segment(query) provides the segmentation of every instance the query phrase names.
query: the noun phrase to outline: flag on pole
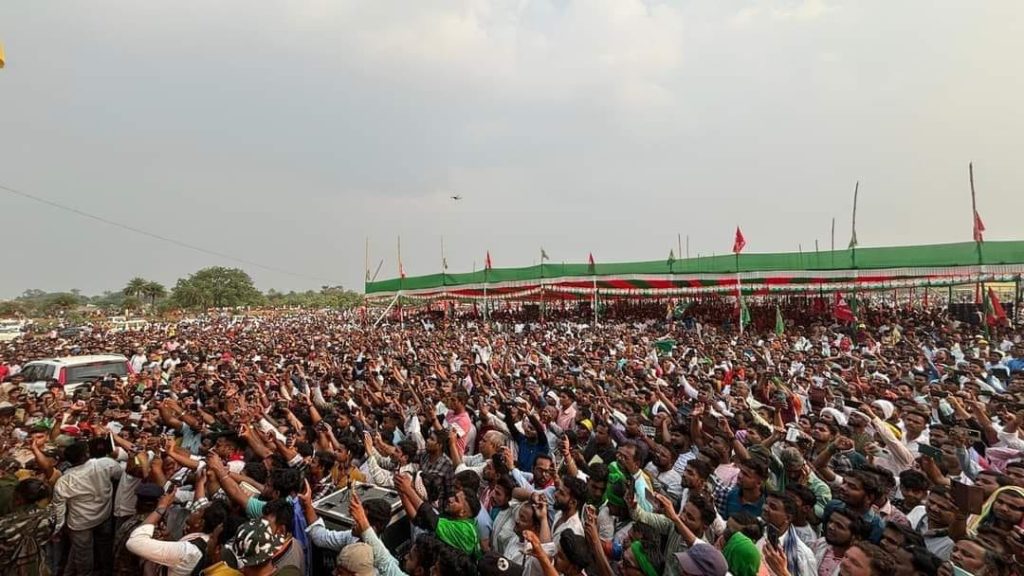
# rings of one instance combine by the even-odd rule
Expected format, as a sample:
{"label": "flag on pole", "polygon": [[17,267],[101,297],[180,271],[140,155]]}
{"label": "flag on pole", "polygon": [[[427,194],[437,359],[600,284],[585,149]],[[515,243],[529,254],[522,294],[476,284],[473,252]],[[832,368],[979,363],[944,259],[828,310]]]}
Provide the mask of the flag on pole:
{"label": "flag on pole", "polygon": [[670,249],[670,253],[668,257],[667,264],[670,268],[674,265],[676,258],[672,249]]}
{"label": "flag on pole", "polygon": [[738,254],[742,251],[746,244],[745,239],[739,227],[737,225],[732,253]]}
{"label": "flag on pole", "polygon": [[776,305],[775,331],[776,335],[781,337],[784,333],[785,329],[785,326],[781,311],[778,305]]}
{"label": "flag on pole", "polygon": [[840,292],[835,292],[835,302],[833,308],[833,314],[836,320],[847,323],[855,321],[855,315],[852,309]]}
{"label": "flag on pole", "polygon": [[858,245],[858,241],[856,231],[856,219],[857,205],[859,190],[859,180],[855,186],[855,193],[852,217],[852,233],[850,242],[848,246],[849,249],[855,249]]}
{"label": "flag on pole", "polygon": [[997,295],[990,286],[986,294],[985,305],[985,310],[986,324],[990,326],[995,326],[1003,322],[1007,319],[1006,313]]}
{"label": "flag on pole", "polygon": [[596,267],[593,255],[591,252],[588,256],[588,273],[592,275],[596,273]]}
{"label": "flag on pole", "polygon": [[446,257],[444,257],[443,256],[442,261],[443,270],[447,270],[448,269],[448,265]]}
{"label": "flag on pole", "polygon": [[403,264],[402,263],[400,259],[399,261],[399,272],[400,278],[405,279],[406,275]]}
{"label": "flag on pole", "polygon": [[751,315],[743,297],[741,289],[737,286],[737,294],[739,310],[739,316],[740,332],[751,323]]}
{"label": "flag on pole", "polygon": [[[969,178],[970,182],[972,206],[973,220],[973,240],[977,243],[981,244],[984,240],[983,235],[985,227],[976,206],[976,199],[973,175],[973,163],[969,163]],[[980,257],[980,245],[979,247],[979,259]]]}
{"label": "flag on pole", "polygon": [[492,262],[490,253],[487,250],[485,261],[485,269],[488,270],[492,269]]}
{"label": "flag on pole", "polygon": [[549,257],[543,247],[541,247],[541,261],[543,262],[549,260]]}

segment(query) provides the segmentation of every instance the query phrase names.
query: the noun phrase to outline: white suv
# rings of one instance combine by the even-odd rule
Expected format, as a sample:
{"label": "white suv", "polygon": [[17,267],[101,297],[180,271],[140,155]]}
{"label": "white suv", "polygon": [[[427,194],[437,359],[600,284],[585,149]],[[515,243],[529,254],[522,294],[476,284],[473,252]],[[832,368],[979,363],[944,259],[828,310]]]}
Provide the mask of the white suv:
{"label": "white suv", "polygon": [[114,374],[121,378],[126,377],[131,371],[128,359],[122,355],[87,355],[38,360],[26,363],[19,374],[24,378],[22,388],[28,392],[39,395],[46,391],[49,382],[55,380],[64,386],[65,391],[69,396],[78,388],[101,379],[110,374]]}

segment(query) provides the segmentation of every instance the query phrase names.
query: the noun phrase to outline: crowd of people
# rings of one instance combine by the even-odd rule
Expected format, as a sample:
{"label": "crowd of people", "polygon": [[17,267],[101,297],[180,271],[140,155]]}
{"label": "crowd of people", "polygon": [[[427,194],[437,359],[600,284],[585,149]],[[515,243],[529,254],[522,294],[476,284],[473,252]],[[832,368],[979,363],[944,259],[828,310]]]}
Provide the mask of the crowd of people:
{"label": "crowd of people", "polygon": [[[941,308],[873,307],[864,302],[858,322],[842,323],[798,308],[778,333],[774,321],[740,331],[714,314],[729,316],[728,306],[666,310],[663,305],[614,308],[598,324],[563,309],[541,320],[508,312],[488,318],[410,315],[372,327],[357,316],[320,311],[239,320],[214,317],[136,332],[33,335],[0,348],[0,574],[290,576],[333,572],[338,575],[591,576],[855,576],[928,574],[990,576],[1021,574],[1024,552],[1024,332],[1005,325],[986,327],[955,321]],[[38,396],[22,390],[21,367],[35,358],[118,353],[128,358],[129,375],[98,378],[70,394],[55,380]],[[320,516],[317,501],[348,488],[350,527]],[[382,498],[359,499],[365,484],[397,493],[399,513]],[[385,545],[383,535],[395,521],[410,524],[406,543]]]}

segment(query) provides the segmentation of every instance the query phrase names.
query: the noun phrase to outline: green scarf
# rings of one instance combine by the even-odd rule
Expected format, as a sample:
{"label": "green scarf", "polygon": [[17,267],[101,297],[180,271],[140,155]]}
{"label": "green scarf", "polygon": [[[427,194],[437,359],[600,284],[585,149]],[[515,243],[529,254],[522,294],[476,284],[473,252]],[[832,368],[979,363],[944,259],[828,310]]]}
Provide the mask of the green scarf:
{"label": "green scarf", "polygon": [[657,571],[643,550],[642,543],[640,540],[634,541],[630,548],[638,565],[645,576],[659,576]]}
{"label": "green scarf", "polygon": [[612,462],[608,467],[609,472],[608,476],[603,500],[607,501],[611,500],[613,504],[616,504],[620,506],[625,506],[625,502],[620,498],[615,498],[612,492],[612,488],[615,483],[621,482],[625,482],[626,476],[621,469],[617,462]]}
{"label": "green scarf", "polygon": [[758,574],[761,562],[761,555],[755,544],[745,535],[740,532],[735,532],[723,548],[722,552],[728,564],[730,572],[735,576],[754,576]]}
{"label": "green scarf", "polygon": [[475,558],[480,557],[479,537],[477,531],[475,519],[469,519],[453,520],[445,518],[439,518],[435,533],[439,539],[457,549],[461,550]]}

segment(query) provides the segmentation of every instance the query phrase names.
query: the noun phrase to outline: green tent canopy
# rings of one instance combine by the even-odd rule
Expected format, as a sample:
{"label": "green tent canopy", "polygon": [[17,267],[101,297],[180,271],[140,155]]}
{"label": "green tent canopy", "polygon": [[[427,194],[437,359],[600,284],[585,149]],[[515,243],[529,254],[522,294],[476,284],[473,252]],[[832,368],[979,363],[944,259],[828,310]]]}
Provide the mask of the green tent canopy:
{"label": "green tent canopy", "polygon": [[390,279],[365,283],[365,294],[372,299],[390,299],[397,295],[418,299],[481,299],[535,301],[590,298],[596,289],[599,297],[681,297],[711,293],[736,293],[738,286],[744,294],[761,294],[847,290],[878,290],[927,286],[936,287],[986,281],[1013,281],[1024,273],[1024,241],[990,241],[979,246],[973,242],[917,246],[867,248],[814,252],[726,255],[673,260],[614,263],[543,264],[518,268],[496,268],[469,273],[431,275]]}

